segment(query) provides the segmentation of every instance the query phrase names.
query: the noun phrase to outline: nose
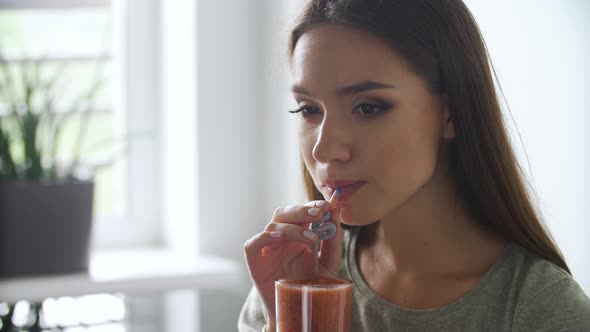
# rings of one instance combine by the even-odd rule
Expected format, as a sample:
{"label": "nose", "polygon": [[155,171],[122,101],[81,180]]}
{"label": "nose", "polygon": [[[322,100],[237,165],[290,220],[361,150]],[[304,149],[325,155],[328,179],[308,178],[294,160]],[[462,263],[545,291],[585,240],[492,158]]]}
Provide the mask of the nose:
{"label": "nose", "polygon": [[328,163],[336,161],[346,161],[350,159],[351,155],[351,150],[348,141],[350,136],[345,127],[337,122],[336,119],[331,119],[325,116],[318,130],[317,138],[312,151],[312,155],[317,162],[324,163]]}

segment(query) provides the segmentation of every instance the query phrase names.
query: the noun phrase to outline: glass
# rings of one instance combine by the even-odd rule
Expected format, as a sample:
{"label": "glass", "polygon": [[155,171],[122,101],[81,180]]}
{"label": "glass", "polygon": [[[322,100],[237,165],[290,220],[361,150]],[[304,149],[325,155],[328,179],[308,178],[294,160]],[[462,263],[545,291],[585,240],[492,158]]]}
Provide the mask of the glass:
{"label": "glass", "polygon": [[0,37],[2,52],[9,58],[34,57],[94,57],[111,53],[112,49],[111,39],[112,35],[112,17],[110,8],[77,8],[79,9],[44,10],[40,9],[20,10],[0,10]]}
{"label": "glass", "polygon": [[290,331],[315,332],[348,332],[349,328],[352,297],[352,281],[326,278],[312,279],[280,279],[275,282],[277,331],[281,332]]}

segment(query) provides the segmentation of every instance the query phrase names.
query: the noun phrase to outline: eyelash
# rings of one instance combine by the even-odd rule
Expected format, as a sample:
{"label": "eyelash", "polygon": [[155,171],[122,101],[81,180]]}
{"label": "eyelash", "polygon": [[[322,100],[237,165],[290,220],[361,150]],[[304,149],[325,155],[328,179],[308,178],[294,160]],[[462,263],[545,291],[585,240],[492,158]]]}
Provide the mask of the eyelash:
{"label": "eyelash", "polygon": [[[361,118],[368,119],[378,116],[387,111],[392,107],[390,104],[381,102],[372,102],[370,103],[362,103],[358,105],[354,108],[354,111],[362,107],[368,106],[372,108],[378,110],[370,115],[359,115]],[[318,114],[319,110],[315,107],[308,105],[303,105],[298,108],[293,110],[289,110],[288,112],[294,114],[299,114],[305,118]]]}

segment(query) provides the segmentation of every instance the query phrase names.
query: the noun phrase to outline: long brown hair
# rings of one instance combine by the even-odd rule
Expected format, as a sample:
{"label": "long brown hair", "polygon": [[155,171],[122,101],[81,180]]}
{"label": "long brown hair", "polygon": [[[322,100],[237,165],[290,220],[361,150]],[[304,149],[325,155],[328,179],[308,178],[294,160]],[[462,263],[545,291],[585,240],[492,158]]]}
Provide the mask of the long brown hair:
{"label": "long brown hair", "polygon": [[[306,5],[291,31],[289,48],[291,56],[300,36],[315,25],[323,23],[346,24],[376,35],[407,60],[414,72],[425,80],[433,93],[446,95],[455,133],[450,149],[451,171],[460,196],[481,226],[545,258],[566,271],[571,273],[559,249],[541,221],[541,216],[532,204],[523,174],[508,138],[492,76],[493,69],[480,31],[471,13],[461,0],[311,0]],[[302,162],[306,190],[310,199],[323,199],[306,168]]]}

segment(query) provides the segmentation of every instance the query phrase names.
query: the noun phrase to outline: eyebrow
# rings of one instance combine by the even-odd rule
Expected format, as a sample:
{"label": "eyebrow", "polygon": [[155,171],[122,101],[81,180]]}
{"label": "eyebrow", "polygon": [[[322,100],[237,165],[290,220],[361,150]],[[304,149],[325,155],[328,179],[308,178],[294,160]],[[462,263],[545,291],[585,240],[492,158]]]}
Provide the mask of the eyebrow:
{"label": "eyebrow", "polygon": [[[366,91],[380,89],[395,88],[395,86],[383,83],[368,80],[352,84],[348,86],[343,87],[337,90],[337,95],[344,96],[361,93]],[[300,86],[295,85],[291,87],[291,92],[311,96],[310,92],[304,88]]]}

